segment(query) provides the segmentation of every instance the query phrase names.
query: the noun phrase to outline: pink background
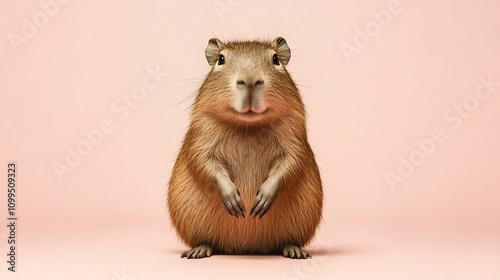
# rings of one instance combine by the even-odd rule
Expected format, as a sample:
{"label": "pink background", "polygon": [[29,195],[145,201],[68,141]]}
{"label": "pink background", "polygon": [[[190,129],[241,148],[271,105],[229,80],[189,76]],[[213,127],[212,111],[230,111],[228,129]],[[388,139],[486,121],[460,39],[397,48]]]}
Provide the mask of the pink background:
{"label": "pink background", "polygon": [[[399,13],[392,14],[391,20],[377,31],[373,13],[387,8],[389,0],[319,2],[246,0],[205,1],[67,1],[35,35],[16,47],[8,40],[12,31],[22,37],[23,16],[33,23],[33,16],[43,11],[38,1],[3,1],[0,5],[0,141],[1,185],[0,216],[6,224],[6,162],[18,162],[18,273],[6,272],[6,226],[0,226],[0,274],[2,279],[132,279],[415,279],[500,279],[500,125],[500,86],[493,86],[491,96],[481,101],[460,125],[442,118],[456,104],[471,101],[482,76],[500,82],[500,6],[497,1],[400,1]],[[272,39],[278,35],[286,38],[293,53],[288,69],[300,87],[308,112],[309,137],[322,172],[325,194],[324,220],[314,242],[308,247],[314,259],[304,261],[290,260],[275,256],[217,256],[202,260],[181,260],[178,255],[185,249],[170,227],[165,206],[166,185],[188,123],[193,96],[209,69],[203,53],[208,39],[261,38]],[[66,145],[74,148],[86,138],[81,131],[95,129],[103,119],[110,118],[115,129],[59,181],[52,167],[53,162],[65,163]],[[399,158],[418,154],[415,141],[431,137],[432,131],[441,128],[447,136],[404,181],[391,188],[383,174],[398,172]],[[110,108],[117,98],[128,95],[148,74],[146,67],[157,67],[169,75],[123,118]],[[370,41],[347,59],[340,47],[342,42],[355,46],[356,27],[362,29],[371,28]],[[222,14],[213,7],[218,4],[231,8]]]}

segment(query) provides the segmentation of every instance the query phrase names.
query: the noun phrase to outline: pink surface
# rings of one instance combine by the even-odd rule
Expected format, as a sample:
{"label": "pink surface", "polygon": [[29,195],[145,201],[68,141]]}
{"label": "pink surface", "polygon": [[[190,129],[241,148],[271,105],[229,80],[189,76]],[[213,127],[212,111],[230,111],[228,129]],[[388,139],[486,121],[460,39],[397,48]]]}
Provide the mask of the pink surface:
{"label": "pink surface", "polygon": [[[121,1],[41,1],[54,4],[45,7],[37,1],[5,1],[0,4],[0,33],[4,38],[0,43],[0,161],[3,167],[0,176],[0,261],[1,279],[235,279],[500,279],[500,133],[500,36],[499,5],[497,1],[342,1],[305,4],[301,1],[139,1],[125,4]],[[166,184],[189,120],[189,106],[209,67],[203,55],[208,38],[273,38],[278,35],[286,38],[293,54],[288,69],[300,87],[309,113],[309,136],[322,173],[326,198],[324,217],[318,236],[309,247],[314,259],[299,262],[275,256],[217,256],[202,260],[179,259],[184,248],[170,227],[165,207]],[[7,272],[6,182],[8,161],[18,162],[18,244],[16,273]],[[86,153],[80,158],[70,158],[68,171],[59,177],[53,169],[54,162],[67,165],[68,148]],[[95,138],[89,147],[85,132]]]}

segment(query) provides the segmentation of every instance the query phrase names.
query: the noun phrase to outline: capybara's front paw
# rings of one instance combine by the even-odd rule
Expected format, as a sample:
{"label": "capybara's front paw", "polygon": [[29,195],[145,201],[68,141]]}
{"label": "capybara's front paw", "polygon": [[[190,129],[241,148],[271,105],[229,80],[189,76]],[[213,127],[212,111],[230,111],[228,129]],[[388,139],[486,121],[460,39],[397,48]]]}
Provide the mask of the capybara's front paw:
{"label": "capybara's front paw", "polygon": [[181,255],[181,258],[196,259],[198,259],[202,258],[209,257],[212,255],[212,249],[210,246],[206,245],[201,245],[196,247],[195,247],[185,252]]}
{"label": "capybara's front paw", "polygon": [[258,216],[260,220],[268,211],[272,205],[276,197],[277,189],[274,185],[266,185],[264,184],[259,190],[256,195],[254,203],[250,212],[250,215],[254,218]]}
{"label": "capybara's front paw", "polygon": [[297,259],[304,259],[311,258],[310,254],[304,250],[303,251],[300,247],[293,245],[288,245],[290,246],[285,246],[283,250],[283,256],[288,258]]}
{"label": "capybara's front paw", "polygon": [[235,188],[228,188],[221,191],[220,195],[224,207],[228,213],[238,218],[241,216],[241,217],[245,217],[245,213],[246,211],[243,203],[240,197],[239,191]]}

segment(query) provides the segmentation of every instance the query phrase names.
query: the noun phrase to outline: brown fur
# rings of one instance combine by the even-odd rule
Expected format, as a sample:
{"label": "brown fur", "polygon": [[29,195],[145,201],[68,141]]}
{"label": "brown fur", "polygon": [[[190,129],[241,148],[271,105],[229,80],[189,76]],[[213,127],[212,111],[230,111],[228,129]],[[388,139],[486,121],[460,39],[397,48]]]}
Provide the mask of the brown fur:
{"label": "brown fur", "polygon": [[[172,224],[183,242],[190,246],[210,245],[216,253],[279,253],[286,245],[304,246],[312,239],[321,219],[323,196],[321,180],[314,156],[307,139],[304,106],[296,86],[285,68],[277,71],[270,60],[273,52],[277,51],[277,45],[271,42],[246,41],[225,43],[221,48],[227,58],[224,70],[209,72],[196,98],[191,118],[191,123],[173,170],[169,185],[167,202]],[[265,86],[262,91],[269,110],[262,119],[252,123],[243,122],[236,118],[229,104],[234,96],[229,73],[249,70],[261,72],[265,78]],[[248,214],[260,187],[272,173],[281,178],[277,196],[269,211],[260,219],[249,216],[237,218],[229,214],[222,205],[213,174],[222,174],[230,179],[239,191]],[[251,64],[250,68],[241,64]]]}

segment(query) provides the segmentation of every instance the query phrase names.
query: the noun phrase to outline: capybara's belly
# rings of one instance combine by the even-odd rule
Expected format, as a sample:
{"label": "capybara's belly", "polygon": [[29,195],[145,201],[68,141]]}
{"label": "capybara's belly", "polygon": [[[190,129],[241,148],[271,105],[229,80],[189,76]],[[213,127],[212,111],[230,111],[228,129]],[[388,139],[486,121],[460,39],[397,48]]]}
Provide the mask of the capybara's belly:
{"label": "capybara's belly", "polygon": [[[170,191],[176,198],[183,198],[171,201],[170,211],[174,211],[172,216],[173,222],[181,238],[192,247],[204,244],[211,245],[216,252],[233,254],[254,253],[268,253],[277,252],[287,245],[294,245],[303,246],[313,237],[321,216],[321,193],[313,191],[307,180],[301,180],[292,185],[282,185],[275,201],[271,208],[261,219],[257,218],[253,219],[249,214],[255,198],[256,193],[260,185],[248,186],[238,188],[246,210],[245,218],[237,218],[229,214],[224,208],[214,186],[199,187],[191,185],[183,187],[172,185]],[[174,195],[178,192],[183,195]]]}

